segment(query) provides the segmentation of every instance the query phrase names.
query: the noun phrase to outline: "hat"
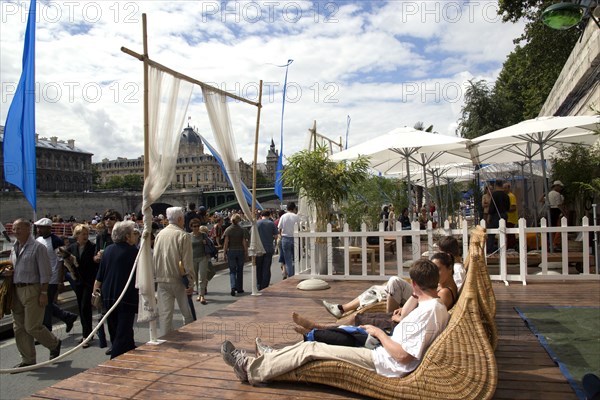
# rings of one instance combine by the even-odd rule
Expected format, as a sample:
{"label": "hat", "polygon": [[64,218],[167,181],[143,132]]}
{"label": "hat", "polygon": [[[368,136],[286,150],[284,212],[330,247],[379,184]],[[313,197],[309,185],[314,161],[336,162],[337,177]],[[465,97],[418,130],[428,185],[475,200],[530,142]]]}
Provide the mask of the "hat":
{"label": "hat", "polygon": [[50,227],[52,226],[52,220],[51,220],[48,218],[43,218],[34,223],[35,226],[39,226]]}
{"label": "hat", "polygon": [[554,182],[552,186],[559,186],[564,187],[563,183],[559,180],[558,180],[554,181]]}

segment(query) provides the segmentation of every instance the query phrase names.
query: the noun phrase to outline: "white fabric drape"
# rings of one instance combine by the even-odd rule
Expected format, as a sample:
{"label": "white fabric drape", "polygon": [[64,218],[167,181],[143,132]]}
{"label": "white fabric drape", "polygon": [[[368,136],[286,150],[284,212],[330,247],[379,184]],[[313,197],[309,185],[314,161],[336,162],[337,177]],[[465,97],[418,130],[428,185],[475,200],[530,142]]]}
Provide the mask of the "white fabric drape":
{"label": "white fabric drape", "polygon": [[230,122],[229,109],[226,96],[207,88],[202,89],[204,99],[216,144],[216,149],[220,154],[227,173],[228,174],[238,202],[243,213],[253,221],[251,232],[251,239],[249,249],[249,256],[261,255],[265,253],[264,249],[260,240],[257,240],[258,236],[258,231],[251,210],[246,201],[243,192],[241,184],[242,181],[232,127]]}
{"label": "white fabric drape", "polygon": [[155,298],[154,281],[154,268],[151,250],[152,216],[151,204],[158,200],[172,181],[175,171],[182,128],[192,94],[193,85],[150,66],[148,87],[149,93],[149,129],[148,146],[149,168],[143,189],[143,203],[142,207],[144,227],[140,249],[136,261],[137,270],[136,283],[140,297],[138,315],[138,322],[146,322],[156,319],[158,312]]}

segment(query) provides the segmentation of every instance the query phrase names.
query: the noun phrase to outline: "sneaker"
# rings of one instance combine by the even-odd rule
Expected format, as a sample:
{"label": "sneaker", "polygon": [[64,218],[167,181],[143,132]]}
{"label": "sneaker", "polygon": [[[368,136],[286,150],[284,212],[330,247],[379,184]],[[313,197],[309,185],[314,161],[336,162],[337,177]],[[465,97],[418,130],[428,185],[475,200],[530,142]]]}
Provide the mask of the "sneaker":
{"label": "sneaker", "polygon": [[241,382],[248,382],[247,369],[247,364],[249,359],[244,350],[240,350],[236,349],[234,345],[229,341],[227,340],[222,343],[221,350],[221,354],[225,363],[233,368],[236,375]]}
{"label": "sneaker", "polygon": [[255,354],[257,358],[262,356],[263,354],[272,352],[274,350],[273,348],[269,346],[264,344],[261,339],[257,337],[255,340]]}
{"label": "sneaker", "polygon": [[327,310],[330,314],[339,319],[342,315],[342,311],[339,308],[337,304],[330,303],[324,300],[322,301],[323,305]]}
{"label": "sneaker", "polygon": [[67,320],[65,323],[66,323],[66,333],[68,333],[73,329],[74,323],[77,320],[78,316],[76,315],[74,315],[68,319]]}
{"label": "sneaker", "polygon": [[59,356],[60,354],[61,346],[62,342],[60,339],[56,348],[50,351],[50,355],[49,360],[51,360]]}

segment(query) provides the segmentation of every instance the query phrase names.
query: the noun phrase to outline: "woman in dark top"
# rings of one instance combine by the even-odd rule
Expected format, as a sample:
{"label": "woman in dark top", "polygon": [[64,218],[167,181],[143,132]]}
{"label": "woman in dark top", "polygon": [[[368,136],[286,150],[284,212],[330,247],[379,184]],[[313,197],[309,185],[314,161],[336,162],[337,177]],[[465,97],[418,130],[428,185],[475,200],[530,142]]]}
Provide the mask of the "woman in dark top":
{"label": "woman in dark top", "polygon": [[[114,305],[125,288],[134,265],[138,250],[135,246],[136,237],[134,233],[135,223],[131,221],[125,221],[115,223],[111,236],[114,243],[107,247],[104,251],[93,290],[101,289],[103,304],[107,311]],[[135,348],[133,325],[138,308],[138,291],[135,287],[135,274],[119,304],[110,314],[107,321],[109,333],[112,345],[111,359]]]}
{"label": "woman in dark top", "polygon": [[248,244],[248,234],[246,230],[239,226],[242,217],[238,214],[234,214],[231,218],[232,223],[223,233],[224,240],[223,249],[225,259],[228,263],[230,274],[230,278],[231,296],[235,296],[238,293],[243,293],[243,268],[245,259],[247,254]]}
{"label": "woman in dark top", "polygon": [[[98,271],[98,263],[94,262],[95,249],[95,245],[89,241],[89,226],[81,224],[76,226],[73,232],[76,241],[68,247],[68,251],[76,258],[78,265],[77,270],[78,278],[74,283],[74,289],[77,300],[83,336],[82,340],[88,337],[92,331],[92,305],[91,301],[95,279]],[[89,347],[89,341],[82,346],[85,348]]]}

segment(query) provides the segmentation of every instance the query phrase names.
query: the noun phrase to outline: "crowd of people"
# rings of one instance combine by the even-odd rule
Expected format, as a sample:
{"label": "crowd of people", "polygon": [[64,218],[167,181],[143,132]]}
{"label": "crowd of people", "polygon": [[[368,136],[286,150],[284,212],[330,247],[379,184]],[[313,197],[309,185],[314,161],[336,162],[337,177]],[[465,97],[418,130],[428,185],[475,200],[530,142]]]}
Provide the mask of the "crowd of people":
{"label": "crowd of people", "polygon": [[[107,210],[95,225],[98,230],[95,245],[89,239],[91,225],[78,224],[73,231],[73,240],[65,245],[64,240],[51,233],[52,220],[43,218],[35,223],[39,237],[34,241],[28,220],[18,219],[14,224],[17,241],[11,257],[15,267],[13,274],[16,296],[13,307],[15,335],[22,361],[16,368],[36,363],[34,340],[49,348],[51,359],[60,354],[61,341],[52,334],[44,316],[62,319],[70,332],[76,319],[80,318],[84,340],[92,331],[92,293],[101,292],[102,312],[114,308],[107,319],[110,344],[107,354],[113,358],[135,348],[134,327],[139,298],[135,285],[128,283],[138,251],[141,230],[134,217],[126,221],[116,210]],[[315,359],[343,360],[386,376],[403,376],[415,369],[427,348],[448,323],[448,311],[457,301],[465,275],[458,243],[454,237],[444,237],[439,244],[440,251],[429,260],[418,260],[410,270],[411,283],[394,276],[384,285],[371,287],[347,304],[323,303],[325,309],[337,318],[378,301],[386,301],[386,314],[354,314],[341,326],[323,326],[292,312],[292,318],[303,340],[297,344],[280,350],[269,348],[257,337],[257,357],[249,357],[226,340],[220,349],[225,362],[232,366],[240,380],[254,383],[263,382]],[[242,226],[243,214],[209,215],[205,208],[191,204],[186,212],[182,207],[166,208],[167,225],[152,232],[153,261],[161,336],[173,330],[173,313],[176,300],[186,325],[196,319],[192,297],[195,291],[200,304],[207,304],[207,284],[210,279],[213,248],[220,248],[229,267],[231,296],[244,293],[243,268],[248,256],[249,231]],[[277,249],[280,253],[284,276],[294,276],[294,226],[298,221],[295,204],[289,203],[286,212],[274,220],[270,210],[261,211],[257,229],[266,254],[257,258],[257,280],[259,291],[269,286],[272,260]],[[79,315],[61,310],[55,302],[57,290],[52,287],[69,279],[77,297]],[[386,217],[394,216],[390,228],[398,221],[404,226],[408,209],[396,217],[393,208],[387,208]],[[103,331],[98,331],[101,346],[107,344]],[[77,269],[65,269],[62,264],[77,263]]]}
{"label": "crowd of people", "polygon": [[[35,341],[50,349],[50,360],[60,354],[61,341],[52,334],[52,318],[63,321],[69,334],[78,318],[81,324],[83,348],[89,347],[93,324],[93,297],[99,293],[101,300],[98,306],[99,319],[114,306],[124,290],[124,296],[107,318],[108,339],[102,325],[97,332],[100,348],[108,347],[106,354],[113,358],[136,347],[133,328],[138,310],[138,291],[133,284],[128,283],[139,249],[143,227],[141,214],[126,213],[124,217],[116,210],[108,209],[103,214],[96,213],[89,222],[73,223],[72,237],[61,237],[52,232],[52,226],[62,220],[59,216],[45,217],[33,223],[24,219],[14,221],[12,228],[17,240],[9,256],[13,266],[2,274],[13,278],[15,292],[13,310],[15,338],[22,361],[14,367],[24,367],[36,364]],[[241,212],[233,210],[209,214],[205,207],[189,204],[187,211],[181,207],[166,208],[165,215],[158,215],[154,218],[151,239],[160,328],[162,336],[173,330],[173,313],[176,300],[186,325],[196,319],[193,294],[201,305],[208,304],[207,287],[215,272],[212,262],[219,257],[219,249],[229,268],[232,297],[244,292],[243,267],[248,258],[249,230],[242,224],[248,220]],[[259,291],[269,286],[271,278],[271,265],[274,253],[283,247],[277,240],[285,226],[285,236],[293,235],[293,224],[278,227],[279,217],[285,214],[263,209],[258,224],[259,238],[266,252],[257,258],[257,279]],[[77,298],[77,314],[63,309],[57,304],[57,296],[65,281],[68,281]],[[293,244],[290,249],[286,247],[287,257],[281,261],[286,276],[294,276]],[[288,208],[295,217],[295,206],[292,202]],[[92,232],[96,233],[94,243],[89,239]]]}

